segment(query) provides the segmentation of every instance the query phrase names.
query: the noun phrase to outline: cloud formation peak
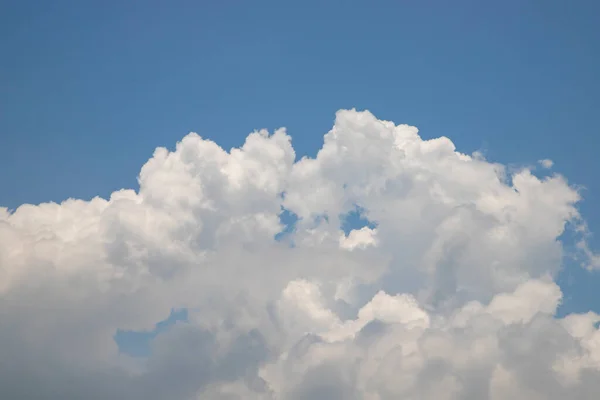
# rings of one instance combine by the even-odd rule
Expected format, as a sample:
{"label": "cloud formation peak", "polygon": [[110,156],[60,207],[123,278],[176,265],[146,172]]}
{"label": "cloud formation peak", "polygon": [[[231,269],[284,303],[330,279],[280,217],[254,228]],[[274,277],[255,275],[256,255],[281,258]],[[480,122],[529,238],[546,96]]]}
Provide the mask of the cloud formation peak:
{"label": "cloud formation peak", "polygon": [[[286,130],[253,132],[241,147],[228,151],[192,132],[171,151],[160,147],[139,172],[139,191],[121,189],[108,199],[68,200],[60,204],[23,205],[13,212],[0,208],[0,397],[38,399],[370,399],[593,399],[600,388],[600,317],[594,313],[554,317],[563,295],[554,280],[564,258],[564,245],[559,239],[567,226],[585,227],[576,208],[580,194],[557,173],[541,179],[527,168],[510,174],[504,166],[458,152],[449,138],[423,140],[415,127],[379,120],[370,113],[342,109],[316,157],[297,160]],[[152,340],[152,353],[139,360],[120,351],[113,337],[118,330],[150,330],[173,309],[188,309],[188,318]],[[366,225],[343,229],[351,214],[359,215]],[[282,212],[295,216],[293,227],[281,223]],[[585,245],[580,245],[584,258],[594,256]]]}

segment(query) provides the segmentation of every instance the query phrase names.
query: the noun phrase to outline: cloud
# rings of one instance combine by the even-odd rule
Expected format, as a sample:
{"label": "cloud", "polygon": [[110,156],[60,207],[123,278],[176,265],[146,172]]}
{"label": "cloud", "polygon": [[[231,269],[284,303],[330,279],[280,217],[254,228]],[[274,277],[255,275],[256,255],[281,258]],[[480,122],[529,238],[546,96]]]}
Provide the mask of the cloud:
{"label": "cloud", "polygon": [[[560,174],[538,179],[528,168],[511,174],[504,166],[458,152],[447,137],[424,141],[414,127],[379,120],[368,112],[342,110],[316,157],[297,160],[286,130],[253,132],[242,147],[228,151],[192,132],[172,152],[160,147],[139,172],[140,191],[120,190],[106,199],[68,200],[60,204],[23,205],[13,212],[0,208],[0,397],[38,399],[370,399],[593,399],[600,388],[600,317],[593,313],[555,317],[562,294],[554,280],[565,255],[560,239],[568,226],[585,226],[576,206],[581,196]],[[186,309],[188,318],[152,339],[150,355],[139,360],[120,352],[113,338],[118,330],[151,330],[174,309]],[[587,266],[597,262],[583,238],[579,248]],[[348,216],[358,211],[365,224],[348,230]],[[281,215],[294,215],[293,230],[281,223]]]}
{"label": "cloud", "polygon": [[538,163],[544,168],[549,169],[553,167],[554,163],[551,159],[543,159],[538,161]]}

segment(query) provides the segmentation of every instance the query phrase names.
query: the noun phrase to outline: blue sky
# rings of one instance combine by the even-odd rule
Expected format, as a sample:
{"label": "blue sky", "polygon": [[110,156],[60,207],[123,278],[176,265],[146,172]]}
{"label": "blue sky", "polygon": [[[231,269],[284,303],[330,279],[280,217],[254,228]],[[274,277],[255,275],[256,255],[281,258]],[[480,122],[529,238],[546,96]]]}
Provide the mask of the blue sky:
{"label": "blue sky", "polygon": [[[0,203],[13,209],[21,204],[109,195],[113,190],[136,186],[136,174],[157,145],[171,147],[189,131],[195,131],[227,148],[239,145],[252,129],[287,127],[299,155],[315,153],[339,108],[368,109],[380,118],[416,125],[424,138],[449,136],[463,153],[481,149],[490,160],[519,165],[550,157],[556,169],[572,182],[585,187],[581,210],[592,231],[600,232],[600,202],[598,112],[600,105],[598,1],[421,1],[350,1],[254,2],[167,1],[52,1],[0,1]],[[583,271],[569,269],[562,280],[569,312],[600,307],[596,292],[600,279]],[[600,240],[591,241],[598,248]]]}

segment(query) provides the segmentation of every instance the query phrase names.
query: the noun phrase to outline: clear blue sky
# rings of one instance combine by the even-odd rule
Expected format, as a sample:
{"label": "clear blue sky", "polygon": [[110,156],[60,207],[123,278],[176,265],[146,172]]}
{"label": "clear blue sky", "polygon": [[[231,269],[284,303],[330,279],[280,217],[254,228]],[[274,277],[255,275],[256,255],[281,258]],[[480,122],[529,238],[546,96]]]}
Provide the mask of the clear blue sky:
{"label": "clear blue sky", "polygon": [[[195,131],[227,148],[241,144],[246,134],[256,128],[288,127],[298,154],[314,154],[339,108],[370,109],[377,117],[418,126],[423,137],[449,136],[463,153],[483,149],[489,159],[506,163],[525,163],[548,157],[555,161],[555,169],[587,188],[581,209],[592,229],[600,234],[599,126],[600,92],[600,1],[509,0],[501,1],[128,1],[0,1],[0,204],[12,208],[27,202],[60,201],[69,197],[88,199],[124,187],[136,187],[136,174],[158,145],[171,147],[189,131]],[[567,288],[566,306],[575,311],[593,305],[600,310],[600,299],[595,299],[600,279],[574,270],[578,289]]]}

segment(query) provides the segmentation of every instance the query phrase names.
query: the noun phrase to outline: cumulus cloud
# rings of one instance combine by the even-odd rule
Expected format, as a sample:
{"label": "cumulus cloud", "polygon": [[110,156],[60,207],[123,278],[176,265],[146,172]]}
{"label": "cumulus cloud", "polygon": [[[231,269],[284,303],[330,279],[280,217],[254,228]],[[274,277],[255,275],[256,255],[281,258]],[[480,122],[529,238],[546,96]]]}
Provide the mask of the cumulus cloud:
{"label": "cumulus cloud", "polygon": [[[561,238],[567,226],[585,226],[576,208],[580,195],[560,174],[538,179],[529,169],[510,173],[504,166],[458,152],[449,138],[423,140],[415,127],[379,120],[368,112],[340,110],[316,157],[297,160],[286,130],[253,132],[241,147],[227,151],[192,132],[171,151],[160,147],[139,172],[139,191],[121,189],[108,199],[68,200],[60,204],[23,205],[14,211],[0,210],[0,398],[55,399],[397,399],[594,399],[600,388],[600,317],[594,313],[555,317],[563,293],[554,281],[565,257]],[[140,359],[121,353],[114,339],[117,330],[149,330],[173,309],[188,309],[188,318],[152,340],[152,354]],[[369,225],[343,229],[348,214],[359,211]],[[579,248],[588,265],[598,262],[583,240]],[[293,228],[284,226],[279,218],[284,212],[296,217]]]}
{"label": "cumulus cloud", "polygon": [[543,159],[538,161],[538,163],[544,168],[549,169],[553,167],[554,163],[551,159]]}

